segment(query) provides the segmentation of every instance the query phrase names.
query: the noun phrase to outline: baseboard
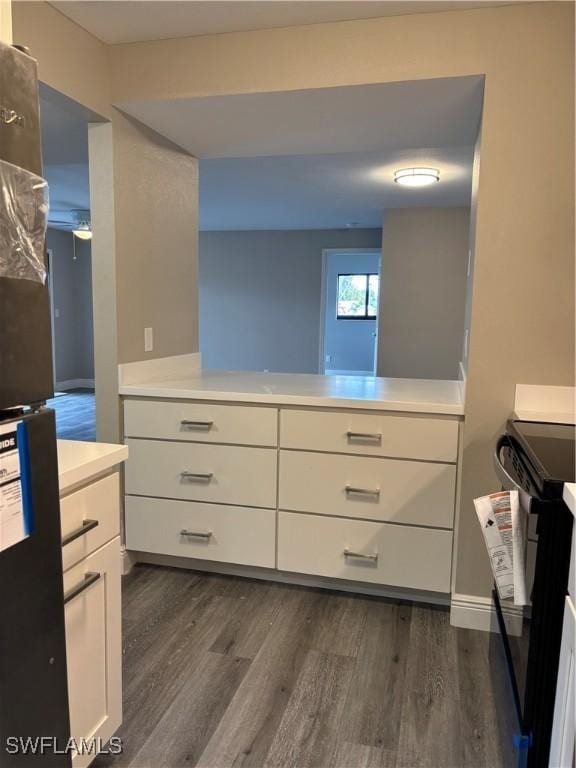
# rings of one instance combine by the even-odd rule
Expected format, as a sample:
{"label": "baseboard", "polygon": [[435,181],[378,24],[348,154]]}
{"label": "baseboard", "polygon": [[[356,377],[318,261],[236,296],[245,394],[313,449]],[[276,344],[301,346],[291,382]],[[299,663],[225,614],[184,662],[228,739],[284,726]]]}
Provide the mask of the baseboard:
{"label": "baseboard", "polygon": [[353,376],[357,376],[370,377],[374,376],[374,372],[371,370],[359,370],[337,369],[325,369],[325,375],[334,375]]}
{"label": "baseboard", "polygon": [[[497,621],[495,609],[491,598],[458,594],[453,594],[451,599],[450,620],[451,625],[456,627],[484,631],[497,631]],[[509,634],[513,636],[520,636],[522,632],[523,615],[524,609],[520,606],[504,604],[502,607],[504,618]]]}
{"label": "baseboard", "polygon": [[129,574],[137,561],[133,555],[133,553],[129,552],[123,545],[121,548],[121,573],[123,577]]}
{"label": "baseboard", "polygon": [[398,600],[404,600],[448,607],[450,603],[450,596],[446,594],[358,582],[302,574],[252,566],[247,566],[188,558],[133,551],[126,551],[132,559],[132,564],[141,563],[238,576],[268,581],[273,581],[300,586],[333,590]]}
{"label": "baseboard", "polygon": [[93,389],[95,386],[95,379],[73,379],[69,380],[60,381],[55,383],[55,387],[56,391],[63,391],[75,389],[86,388]]}

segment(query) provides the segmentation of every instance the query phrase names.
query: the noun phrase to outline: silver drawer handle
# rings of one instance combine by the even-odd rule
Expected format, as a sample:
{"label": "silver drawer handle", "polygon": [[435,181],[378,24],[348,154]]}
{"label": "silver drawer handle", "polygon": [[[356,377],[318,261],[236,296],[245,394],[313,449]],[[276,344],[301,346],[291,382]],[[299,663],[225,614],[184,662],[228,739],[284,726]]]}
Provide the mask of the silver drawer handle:
{"label": "silver drawer handle", "polygon": [[359,552],[354,551],[347,548],[344,551],[344,556],[349,557],[369,560],[375,563],[378,561],[378,551],[371,554],[367,554]]}
{"label": "silver drawer handle", "polygon": [[346,434],[349,441],[356,440],[371,441],[381,443],[382,441],[382,433],[365,433],[348,431]]}
{"label": "silver drawer handle", "polygon": [[181,420],[181,426],[186,429],[192,429],[207,430],[211,429],[214,423],[213,421],[193,420]]}
{"label": "silver drawer handle", "polygon": [[213,477],[213,473],[195,473],[187,471],[183,471],[180,473],[182,480],[187,480],[201,482],[210,482]]}
{"label": "silver drawer handle", "polygon": [[101,578],[101,574],[97,572],[87,572],[84,576],[83,581],[64,594],[64,604],[66,604],[78,596]]}
{"label": "silver drawer handle", "polygon": [[85,535],[90,531],[97,527],[99,524],[99,520],[85,519],[80,527],[74,530],[62,538],[62,546],[65,546],[77,539]]}
{"label": "silver drawer handle", "polygon": [[187,529],[183,529],[180,531],[180,535],[185,537],[198,538],[206,540],[209,540],[213,535],[212,531],[204,532],[192,531]]}
{"label": "silver drawer handle", "polygon": [[345,491],[347,495],[361,495],[374,497],[378,499],[380,496],[380,489],[368,489],[350,486],[345,486]]}

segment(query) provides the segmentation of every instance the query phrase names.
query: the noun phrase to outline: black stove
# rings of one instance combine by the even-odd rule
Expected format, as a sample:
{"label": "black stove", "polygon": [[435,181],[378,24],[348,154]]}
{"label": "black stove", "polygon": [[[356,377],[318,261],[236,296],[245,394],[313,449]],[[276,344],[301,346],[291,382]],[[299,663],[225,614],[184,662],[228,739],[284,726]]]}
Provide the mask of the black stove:
{"label": "black stove", "polygon": [[510,420],[507,425],[507,436],[530,471],[539,496],[544,499],[562,498],[563,483],[576,481],[575,425],[569,424],[547,423],[514,420]]}
{"label": "black stove", "polygon": [[565,597],[567,590],[573,516],[562,500],[564,482],[574,482],[576,474],[575,429],[574,424],[564,424],[509,420],[505,433],[497,441],[494,459],[495,470],[505,490],[518,490],[523,509],[529,514],[527,561],[533,563],[533,581],[528,585],[532,603],[524,611],[521,636],[511,635],[505,620],[506,601],[500,601],[496,588],[493,597],[499,631],[491,637],[490,656],[494,686],[499,698],[502,745],[507,756],[507,765],[534,768],[547,768],[549,756]]}

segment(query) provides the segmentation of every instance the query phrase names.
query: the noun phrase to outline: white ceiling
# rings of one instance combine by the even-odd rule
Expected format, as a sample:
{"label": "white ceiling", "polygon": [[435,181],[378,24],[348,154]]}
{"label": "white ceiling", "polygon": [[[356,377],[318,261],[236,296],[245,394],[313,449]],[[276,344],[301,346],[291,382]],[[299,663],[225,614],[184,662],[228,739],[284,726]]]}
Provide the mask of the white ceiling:
{"label": "white ceiling", "polygon": [[[473,145],[449,148],[363,152],[329,155],[310,155],[209,159],[200,162],[200,229],[205,230],[314,229],[341,229],[349,227],[382,227],[383,209],[402,207],[468,206],[470,202]],[[393,180],[394,169],[413,165],[430,166],[440,169],[440,182],[431,187],[414,189],[399,186]]]}
{"label": "white ceiling", "polygon": [[122,109],[199,158],[341,153],[346,152],[468,145],[474,143],[480,119],[483,89],[483,77],[464,77],[281,92],[124,103]]}
{"label": "white ceiling", "polygon": [[[184,101],[122,105],[130,113],[200,158],[200,229],[287,229],[365,227],[380,227],[384,207],[467,206],[470,199],[472,152],[480,117],[482,100],[482,79],[478,77],[460,78],[294,92],[193,99]],[[77,106],[43,86],[41,97],[41,112],[45,168],[50,187],[52,220],[75,223],[78,210],[89,210],[87,124],[89,117]],[[402,188],[393,183],[393,169],[413,165],[430,165],[441,170],[441,183],[419,190]]]}
{"label": "white ceiling", "polygon": [[[157,102],[128,103],[121,106],[133,116],[200,158],[200,229],[245,229],[344,228],[352,222],[371,227],[380,226],[384,207],[439,206],[465,206],[470,200],[472,149],[475,142],[482,108],[483,79],[479,76],[276,93],[251,94]],[[394,184],[392,174],[395,167],[429,164],[440,169],[443,180],[432,188],[411,191]]]}
{"label": "white ceiling", "polygon": [[510,2],[470,2],[455,0],[440,2],[431,0],[400,2],[393,0],[382,2],[375,0],[273,0],[235,0],[231,1],[193,0],[182,1],[164,0],[65,0],[50,3],[64,14],[104,42],[112,44],[262,29],[399,15],[445,11],[511,4]]}

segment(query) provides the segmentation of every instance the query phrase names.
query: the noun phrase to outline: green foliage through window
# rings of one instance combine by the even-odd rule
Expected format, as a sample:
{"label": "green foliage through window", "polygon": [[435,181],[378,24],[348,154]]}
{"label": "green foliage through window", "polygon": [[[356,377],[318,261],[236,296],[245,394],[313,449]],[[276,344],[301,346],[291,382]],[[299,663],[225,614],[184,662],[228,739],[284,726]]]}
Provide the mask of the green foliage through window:
{"label": "green foliage through window", "polygon": [[338,274],[337,315],[337,319],[375,319],[377,315],[379,290],[379,274]]}

